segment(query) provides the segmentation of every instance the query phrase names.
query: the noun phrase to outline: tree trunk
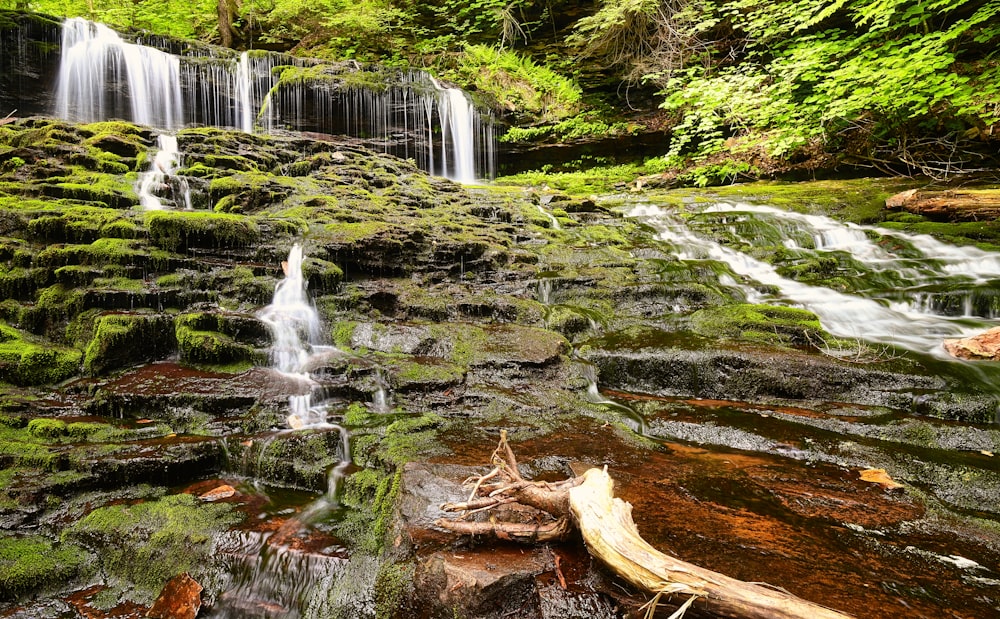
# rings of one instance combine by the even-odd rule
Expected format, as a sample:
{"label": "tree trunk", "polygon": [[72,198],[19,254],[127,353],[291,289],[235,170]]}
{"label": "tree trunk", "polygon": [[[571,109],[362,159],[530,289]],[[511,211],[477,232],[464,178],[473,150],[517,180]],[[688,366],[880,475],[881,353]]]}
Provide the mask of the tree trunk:
{"label": "tree trunk", "polygon": [[[554,483],[527,481],[520,476],[516,459],[502,430],[500,442],[490,459],[494,467],[488,474],[466,481],[474,486],[467,502],[442,504],[443,511],[462,512],[460,519],[437,519],[435,525],[459,534],[493,536],[499,539],[532,543],[566,539],[573,524],[579,529],[589,552],[614,572],[653,597],[654,604],[665,596],[679,595],[680,599],[673,602],[686,608],[694,604],[720,616],[747,619],[850,619],[848,615],[802,599],[784,591],[764,585],[744,582],[679,560],[655,549],[642,538],[632,518],[630,504],[613,496],[613,480],[605,469],[589,469],[581,476]],[[487,521],[468,521],[462,519],[477,513],[496,509],[512,503],[535,508],[539,514],[538,522],[549,516],[549,521],[542,524],[509,523],[492,518]]]}
{"label": "tree trunk", "polygon": [[233,23],[237,10],[237,6],[235,0],[218,0],[217,8],[218,10],[218,17],[219,31],[222,47],[233,48],[234,36]]}
{"label": "tree trunk", "polygon": [[606,471],[594,468],[584,472],[583,483],[569,489],[570,510],[590,553],[635,586],[650,593],[677,594],[684,600],[691,596],[698,597],[696,604],[724,617],[738,617],[748,619],[846,619],[847,615],[807,601],[785,592],[757,584],[744,582],[682,561],[658,551],[642,539],[632,518],[630,504],[612,496],[613,481]]}

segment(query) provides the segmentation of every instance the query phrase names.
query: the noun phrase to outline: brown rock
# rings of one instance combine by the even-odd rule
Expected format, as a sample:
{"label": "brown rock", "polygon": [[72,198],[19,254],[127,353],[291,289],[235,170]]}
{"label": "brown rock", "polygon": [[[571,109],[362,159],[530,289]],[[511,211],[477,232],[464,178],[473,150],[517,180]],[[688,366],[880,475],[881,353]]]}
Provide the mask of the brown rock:
{"label": "brown rock", "polygon": [[944,346],[948,353],[957,358],[968,360],[985,360],[1000,361],[1000,327],[994,327],[984,333],[964,339],[953,339],[945,340]]}
{"label": "brown rock", "polygon": [[203,587],[185,572],[169,580],[159,596],[146,614],[146,618],[163,619],[195,619],[201,606],[201,594]]}

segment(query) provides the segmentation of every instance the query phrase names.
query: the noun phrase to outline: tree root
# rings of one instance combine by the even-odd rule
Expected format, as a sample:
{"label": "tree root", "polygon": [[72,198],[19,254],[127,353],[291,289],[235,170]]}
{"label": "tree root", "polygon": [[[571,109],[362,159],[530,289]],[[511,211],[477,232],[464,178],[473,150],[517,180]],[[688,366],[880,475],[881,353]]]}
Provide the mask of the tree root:
{"label": "tree root", "polygon": [[[679,617],[693,604],[722,616],[755,619],[848,619],[848,615],[801,599],[785,591],[765,585],[740,581],[682,561],[658,551],[642,539],[632,518],[630,504],[613,497],[613,481],[605,469],[590,469],[580,476],[556,483],[527,481],[521,477],[514,454],[507,441],[506,431],[502,431],[498,446],[491,456],[492,471],[465,481],[473,487],[468,501],[442,505],[442,510],[461,513],[457,519],[437,519],[435,525],[458,534],[494,536],[498,539],[532,543],[565,540],[575,528],[580,531],[589,553],[600,560],[611,570],[640,589],[654,596],[646,611],[650,617],[663,596],[682,595],[681,608],[673,615]],[[516,523],[499,521],[477,522],[464,520],[470,515],[509,505],[527,506],[537,510],[537,523]]]}

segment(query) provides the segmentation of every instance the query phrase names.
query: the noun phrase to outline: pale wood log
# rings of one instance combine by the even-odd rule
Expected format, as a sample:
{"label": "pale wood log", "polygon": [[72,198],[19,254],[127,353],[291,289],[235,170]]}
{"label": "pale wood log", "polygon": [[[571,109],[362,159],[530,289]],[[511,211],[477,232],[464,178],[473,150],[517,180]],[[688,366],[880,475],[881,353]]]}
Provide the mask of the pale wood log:
{"label": "pale wood log", "polygon": [[757,584],[744,582],[679,560],[655,549],[641,537],[632,518],[630,503],[613,497],[613,481],[606,471],[594,468],[584,472],[582,483],[569,490],[570,509],[590,553],[635,586],[650,593],[676,593],[680,598],[675,602],[684,602],[692,595],[700,596],[695,604],[721,616],[751,619],[845,619],[850,616],[801,599],[791,594]]}
{"label": "pale wood log", "polygon": [[886,200],[886,206],[891,209],[903,209],[909,212],[926,216],[934,219],[952,221],[991,221],[1000,216],[1000,190],[993,189],[926,191],[908,190],[895,195]]}

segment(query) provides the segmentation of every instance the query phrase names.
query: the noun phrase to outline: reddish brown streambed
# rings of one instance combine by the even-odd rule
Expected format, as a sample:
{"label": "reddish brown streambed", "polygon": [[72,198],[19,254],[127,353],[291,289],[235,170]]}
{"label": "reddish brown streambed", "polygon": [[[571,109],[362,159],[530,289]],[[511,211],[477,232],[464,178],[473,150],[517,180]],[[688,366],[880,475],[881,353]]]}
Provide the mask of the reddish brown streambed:
{"label": "reddish brown streambed", "polygon": [[[805,598],[862,617],[997,617],[1000,588],[997,573],[996,535],[973,530],[945,513],[926,509],[918,491],[887,492],[875,484],[860,481],[858,471],[831,464],[816,464],[777,455],[665,442],[659,451],[632,446],[620,430],[583,418],[571,430],[564,428],[544,437],[519,440],[515,430],[510,440],[522,464],[551,455],[588,465],[608,467],[617,484],[617,495],[634,505],[634,517],[644,537],[660,549],[693,563],[748,581],[767,582]],[[452,435],[444,439],[455,454],[439,460],[477,466],[486,463],[495,443],[495,432],[480,427],[462,437]],[[977,562],[981,568],[959,567],[963,559]]]}

